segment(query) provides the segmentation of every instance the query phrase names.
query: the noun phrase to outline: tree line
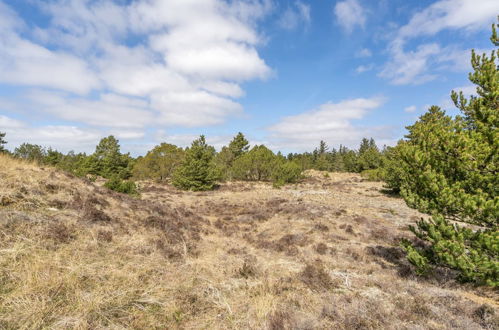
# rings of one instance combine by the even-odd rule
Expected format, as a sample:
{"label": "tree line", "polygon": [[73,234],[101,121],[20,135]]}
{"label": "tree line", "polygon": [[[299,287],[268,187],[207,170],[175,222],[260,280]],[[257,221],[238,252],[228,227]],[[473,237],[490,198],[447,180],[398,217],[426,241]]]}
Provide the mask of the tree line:
{"label": "tree line", "polygon": [[[204,135],[193,141],[190,147],[183,148],[167,143],[162,143],[156,146],[145,155],[134,158],[128,153],[122,153],[119,142],[113,135],[100,140],[92,154],[69,152],[65,154],[51,148],[45,148],[37,144],[24,143],[14,149],[12,156],[45,165],[54,166],[78,176],[93,179],[100,177],[107,179],[106,185],[113,190],[130,193],[137,193],[132,181],[143,180],[154,180],[160,182],[170,182],[178,188],[188,190],[209,190],[214,188],[218,182],[237,180],[271,182],[277,187],[300,180],[303,171],[309,169],[327,171],[360,172],[379,169],[384,163],[387,147],[380,151],[373,139],[364,138],[361,142],[358,150],[352,150],[342,146],[338,149],[330,149],[324,141],[320,141],[318,148],[311,152],[291,153],[286,156],[279,152],[275,153],[264,145],[256,145],[251,148],[249,142],[242,133],[238,133],[231,141],[217,153],[213,146],[208,145]],[[3,132],[0,139],[0,145],[6,144]],[[3,152],[9,152],[2,147]]]}

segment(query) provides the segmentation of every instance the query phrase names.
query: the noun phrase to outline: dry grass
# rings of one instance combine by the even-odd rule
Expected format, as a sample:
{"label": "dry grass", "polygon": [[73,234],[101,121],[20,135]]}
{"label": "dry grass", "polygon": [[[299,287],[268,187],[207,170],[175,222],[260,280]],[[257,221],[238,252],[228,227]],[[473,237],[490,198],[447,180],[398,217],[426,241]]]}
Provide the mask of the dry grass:
{"label": "dry grass", "polygon": [[421,215],[406,207],[402,200],[381,194],[381,183],[362,182],[357,175],[348,174],[308,172],[306,182],[276,190],[266,184],[226,183],[217,191],[205,193],[180,192],[170,186],[144,182],[141,199],[130,198],[52,169],[44,169],[0,155],[0,329],[66,328],[85,329],[113,328],[162,329],[168,328],[197,329],[227,328],[234,329],[443,329],[495,329],[499,326],[497,293],[452,282],[450,273],[428,278],[415,277],[397,244],[400,237],[408,236],[405,226]]}

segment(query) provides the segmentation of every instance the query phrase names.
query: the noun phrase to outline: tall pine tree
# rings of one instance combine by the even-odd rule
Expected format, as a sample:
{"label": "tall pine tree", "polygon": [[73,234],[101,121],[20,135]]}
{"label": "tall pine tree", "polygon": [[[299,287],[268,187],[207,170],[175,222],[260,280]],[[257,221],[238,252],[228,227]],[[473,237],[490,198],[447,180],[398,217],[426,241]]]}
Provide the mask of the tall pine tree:
{"label": "tall pine tree", "polygon": [[215,182],[218,178],[213,161],[215,154],[215,149],[207,144],[204,136],[202,134],[200,137],[192,142],[191,147],[186,150],[184,158],[181,165],[175,170],[172,181],[173,185],[180,189],[198,191],[214,189]]}
{"label": "tall pine tree", "polygon": [[4,133],[0,132],[0,153],[6,152],[6,150],[4,146],[6,143],[7,145],[7,141],[4,139],[6,135],[6,133]]}
{"label": "tall pine tree", "polygon": [[[433,265],[452,268],[457,271],[461,280],[494,286],[499,286],[499,193],[499,130],[499,79],[497,49],[489,55],[478,55],[473,50],[471,62],[474,72],[469,75],[470,81],[477,86],[477,96],[472,96],[468,99],[461,93],[452,92],[452,99],[463,115],[452,118],[448,116],[439,107],[433,107],[413,125],[408,127],[409,133],[406,140],[399,145],[398,155],[403,170],[399,184],[401,193],[408,205],[433,215],[430,221],[421,220],[416,226],[411,228],[417,237],[427,243],[424,248],[417,248],[405,241],[409,261],[417,266],[418,272],[428,272]],[[496,29],[497,25],[493,25],[492,41],[496,48],[499,44]]]}

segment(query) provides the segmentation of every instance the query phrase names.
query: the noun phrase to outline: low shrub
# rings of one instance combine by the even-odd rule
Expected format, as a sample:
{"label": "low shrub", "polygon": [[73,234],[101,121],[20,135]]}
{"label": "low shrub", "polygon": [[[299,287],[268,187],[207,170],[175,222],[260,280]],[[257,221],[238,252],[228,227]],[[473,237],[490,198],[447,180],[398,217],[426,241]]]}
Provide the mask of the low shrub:
{"label": "low shrub", "polygon": [[280,187],[288,183],[294,183],[298,181],[301,177],[301,170],[300,166],[293,162],[287,161],[278,164],[275,168],[272,176],[274,187]]}
{"label": "low shrub", "polygon": [[385,170],[381,168],[376,168],[378,169],[371,169],[365,170],[360,173],[362,178],[366,179],[368,181],[376,181],[374,182],[384,181],[386,176],[385,174]]}
{"label": "low shrub", "polygon": [[138,191],[135,183],[131,181],[123,180],[116,176],[114,176],[103,185],[106,187],[114,191],[131,195],[138,195]]}

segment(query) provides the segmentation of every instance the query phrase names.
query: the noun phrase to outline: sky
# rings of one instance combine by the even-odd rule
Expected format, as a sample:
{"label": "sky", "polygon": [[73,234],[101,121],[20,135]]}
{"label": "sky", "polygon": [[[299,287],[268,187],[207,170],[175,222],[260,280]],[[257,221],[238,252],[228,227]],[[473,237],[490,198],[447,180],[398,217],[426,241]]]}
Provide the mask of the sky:
{"label": "sky", "polygon": [[432,105],[439,105],[452,114],[458,113],[450,101],[450,90],[461,90],[468,96],[476,91],[468,79],[471,49],[488,53],[494,48],[489,40],[491,28],[499,13],[499,0],[487,0],[210,0],[0,0],[0,132],[6,132],[7,148],[12,150],[24,141],[63,151],[92,152],[101,138],[112,134],[120,140],[122,151],[141,156],[161,142],[185,146],[202,133],[218,150],[241,130],[253,144],[265,144],[275,151],[292,152],[312,151],[322,139],[332,148],[341,145],[356,148],[363,137],[374,138],[379,145],[393,145],[404,136],[406,126],[411,124]]}

